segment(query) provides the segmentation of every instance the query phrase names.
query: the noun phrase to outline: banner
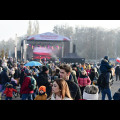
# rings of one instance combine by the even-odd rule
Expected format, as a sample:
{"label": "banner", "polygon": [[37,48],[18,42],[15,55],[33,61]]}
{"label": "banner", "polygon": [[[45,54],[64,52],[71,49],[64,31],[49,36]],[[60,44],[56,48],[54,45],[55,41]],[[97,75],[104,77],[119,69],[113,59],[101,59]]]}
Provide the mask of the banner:
{"label": "banner", "polygon": [[50,40],[55,41],[53,40],[58,41],[70,41],[70,39],[66,37],[53,33],[49,32],[47,32],[45,33],[36,35],[30,36],[26,39],[29,40]]}

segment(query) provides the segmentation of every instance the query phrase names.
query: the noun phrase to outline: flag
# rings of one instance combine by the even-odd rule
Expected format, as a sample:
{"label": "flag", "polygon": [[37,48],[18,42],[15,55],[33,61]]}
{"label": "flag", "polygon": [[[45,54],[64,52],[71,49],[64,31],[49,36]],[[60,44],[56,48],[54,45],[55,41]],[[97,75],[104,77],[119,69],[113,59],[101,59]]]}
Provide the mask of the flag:
{"label": "flag", "polygon": [[120,63],[120,58],[117,58],[116,61]]}

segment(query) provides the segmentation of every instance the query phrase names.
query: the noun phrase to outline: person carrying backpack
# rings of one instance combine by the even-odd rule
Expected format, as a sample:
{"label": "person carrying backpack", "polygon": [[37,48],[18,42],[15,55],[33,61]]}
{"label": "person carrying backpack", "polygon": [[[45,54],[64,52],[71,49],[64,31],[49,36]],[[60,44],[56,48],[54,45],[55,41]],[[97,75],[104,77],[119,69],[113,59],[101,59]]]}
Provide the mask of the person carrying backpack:
{"label": "person carrying backpack", "polygon": [[98,86],[100,87],[102,95],[102,100],[105,100],[106,93],[107,95],[109,100],[112,100],[112,96],[110,86],[111,88],[110,84],[111,78],[111,69],[112,67],[109,63],[109,57],[107,56],[106,55],[102,61],[101,60],[101,64],[100,68],[101,74],[98,79]]}
{"label": "person carrying backpack", "polygon": [[33,100],[33,96],[34,90],[35,89],[34,80],[31,76],[30,70],[26,69],[25,72],[25,76],[23,82],[21,86],[20,93],[22,96],[22,100],[27,100],[25,99],[32,100]]}

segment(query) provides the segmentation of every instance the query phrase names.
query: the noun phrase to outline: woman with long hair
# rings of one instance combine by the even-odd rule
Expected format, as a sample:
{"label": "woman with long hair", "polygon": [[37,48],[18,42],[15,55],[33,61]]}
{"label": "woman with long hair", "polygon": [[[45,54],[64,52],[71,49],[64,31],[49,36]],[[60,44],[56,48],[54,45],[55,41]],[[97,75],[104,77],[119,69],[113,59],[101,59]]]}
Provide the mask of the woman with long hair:
{"label": "woman with long hair", "polygon": [[73,100],[71,97],[68,85],[66,81],[64,79],[58,78],[59,79],[55,79],[53,83],[52,90],[52,94],[50,98],[47,100]]}

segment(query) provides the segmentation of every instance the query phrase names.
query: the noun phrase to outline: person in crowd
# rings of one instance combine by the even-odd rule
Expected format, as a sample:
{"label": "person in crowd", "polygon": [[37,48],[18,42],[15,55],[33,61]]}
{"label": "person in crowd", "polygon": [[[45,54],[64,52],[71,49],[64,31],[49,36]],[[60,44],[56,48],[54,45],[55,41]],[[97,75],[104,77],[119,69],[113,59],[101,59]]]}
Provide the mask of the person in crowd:
{"label": "person in crowd", "polygon": [[[14,89],[17,89],[18,83],[18,81],[14,78],[14,74],[11,74],[10,79],[10,84],[12,84]],[[13,93],[14,97],[17,97],[18,95],[17,93],[16,95],[14,91]]]}
{"label": "person in crowd", "polygon": [[67,83],[70,90],[71,96],[73,99],[74,100],[78,100],[82,98],[81,92],[79,86],[74,82],[72,82],[74,81],[69,79],[72,69],[69,65],[65,64],[61,64],[60,69],[60,78],[64,79],[64,81],[65,79]]}
{"label": "person in crowd", "polygon": [[21,63],[20,66],[20,75],[19,82],[20,86],[21,86],[24,79],[24,73],[26,69],[24,66],[24,63]]}
{"label": "person in crowd", "polygon": [[32,68],[32,71],[34,71],[38,77],[39,71],[34,65]]}
{"label": "person in crowd", "polygon": [[36,96],[34,100],[47,100],[46,87],[44,86],[40,86],[38,95]]}
{"label": "person in crowd", "polygon": [[19,84],[19,80],[21,72],[20,73],[20,68],[16,66],[18,65],[16,64],[14,64],[15,73],[14,74],[14,79],[17,80],[17,84]]}
{"label": "person in crowd", "polygon": [[91,71],[92,72],[88,75],[91,81],[91,84],[93,84],[93,81],[96,80],[97,82],[98,76],[97,71],[96,73],[94,68],[92,68]]}
{"label": "person in crowd", "polygon": [[10,70],[13,66],[13,63],[12,58],[8,58],[7,65]]}
{"label": "person in crowd", "polygon": [[110,86],[111,73],[111,69],[112,67],[109,63],[109,57],[107,56],[106,55],[102,61],[101,60],[100,72],[101,70],[101,75],[98,77],[103,76],[105,78],[104,81],[105,85],[104,83],[104,87],[100,88],[101,90],[102,96],[102,100],[105,100],[106,93],[107,95],[109,100],[112,100],[112,96]]}
{"label": "person in crowd", "polygon": [[37,82],[38,88],[41,86],[45,86],[46,88],[47,97],[49,97],[52,89],[50,84],[51,82],[51,81],[48,76],[49,72],[49,69],[45,66],[42,67],[42,72],[40,72],[38,78],[37,77]]}
{"label": "person in crowd", "polygon": [[3,67],[7,67],[7,63],[6,59],[3,59],[2,66]]}
{"label": "person in crowd", "polygon": [[57,79],[55,78],[60,78],[60,69],[58,68],[56,68],[55,73],[53,75],[53,80]]}
{"label": "person in crowd", "polygon": [[120,82],[120,65],[117,65],[115,69],[116,81],[119,79]]}
{"label": "person in crowd", "polygon": [[77,85],[78,83],[78,81],[76,75],[76,71],[74,70],[72,70],[70,75],[69,80],[73,80]]}
{"label": "person in crowd", "polygon": [[113,100],[120,100],[120,87],[117,92],[115,92],[113,96]]}
{"label": "person in crowd", "polygon": [[89,63],[86,68],[86,72],[88,76],[91,72],[91,67]]}
{"label": "person in crowd", "polygon": [[51,94],[50,98],[47,99],[49,100],[73,100],[70,93],[69,88],[67,82],[63,79],[59,78],[55,80],[54,80],[52,88],[52,96]]}
{"label": "person in crowd", "polygon": [[83,91],[86,86],[91,84],[91,80],[90,79],[88,75],[87,77],[87,74],[85,70],[84,71],[83,69],[82,74],[78,79],[78,84],[80,88],[82,96],[83,96]]}
{"label": "person in crowd", "polygon": [[[2,90],[1,91],[3,92],[5,88],[5,84],[8,82],[10,82],[10,80],[7,73],[7,67],[4,67],[2,72],[1,73],[1,80]],[[2,95],[3,95],[3,94],[2,93]]]}
{"label": "person in crowd", "polygon": [[33,69],[31,72],[32,76],[36,81],[36,88],[34,90],[33,97],[33,101],[38,93],[38,87],[37,82],[38,76],[35,74],[37,74]]}
{"label": "person in crowd", "polygon": [[27,68],[24,73],[25,74],[24,77],[23,81],[21,86],[20,93],[22,96],[22,100],[28,100],[26,99],[30,100],[33,100],[33,96],[34,90],[31,90],[29,87],[29,86],[31,83],[31,73]]}
{"label": "person in crowd", "polygon": [[17,90],[13,88],[13,85],[12,84],[8,84],[5,89],[4,93],[6,96],[5,100],[12,100],[13,94],[13,92],[16,92],[17,94]]}
{"label": "person in crowd", "polygon": [[76,64],[75,63],[72,67],[72,68],[76,73],[76,74],[77,80],[79,76],[80,78],[80,72],[79,72]]}
{"label": "person in crowd", "polygon": [[2,67],[2,58],[0,56],[0,67]]}
{"label": "person in crowd", "polygon": [[98,87],[94,85],[87,85],[84,90],[83,93],[83,100],[99,100]]}

